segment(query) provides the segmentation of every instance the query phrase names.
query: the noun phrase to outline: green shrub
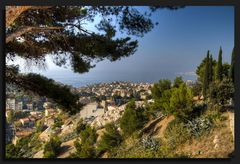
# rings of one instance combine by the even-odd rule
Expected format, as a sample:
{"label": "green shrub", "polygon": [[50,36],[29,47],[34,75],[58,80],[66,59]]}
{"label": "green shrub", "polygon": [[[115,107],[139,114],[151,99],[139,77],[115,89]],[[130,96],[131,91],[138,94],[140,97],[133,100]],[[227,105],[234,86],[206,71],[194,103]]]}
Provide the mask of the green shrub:
{"label": "green shrub", "polygon": [[183,119],[188,118],[191,113],[193,109],[192,108],[193,105],[192,96],[193,98],[191,90],[186,84],[181,84],[179,88],[174,88],[172,92],[170,100],[170,104],[169,108],[172,112],[172,114],[176,117]]}
{"label": "green shrub", "polygon": [[122,138],[120,134],[117,129],[117,128],[114,123],[110,123],[106,125],[105,126],[105,131],[98,144],[98,150],[100,153],[103,152],[108,151],[117,146],[119,146],[122,140]]}
{"label": "green shrub", "polygon": [[84,123],[83,119],[79,119],[81,120],[77,123],[76,132],[79,133],[84,130],[86,129],[86,123]]}
{"label": "green shrub", "polygon": [[193,109],[190,115],[191,115],[191,118],[195,118],[200,116],[208,109],[207,106],[208,108],[207,104],[203,103],[199,104],[195,104],[193,105]]}
{"label": "green shrub", "polygon": [[144,114],[144,109],[142,108],[136,108],[135,101],[133,100],[131,100],[127,105],[123,115],[121,119],[120,120],[120,127],[123,132],[125,136],[129,136],[134,132],[139,129],[142,128],[146,121],[146,118]]}
{"label": "green shrub", "polygon": [[183,143],[189,139],[191,138],[190,134],[186,128],[185,127],[184,123],[178,119],[176,119],[169,123],[164,133],[164,136],[166,140],[166,144],[167,148],[173,149],[178,145]]}
{"label": "green shrub", "polygon": [[44,153],[44,158],[56,158],[57,156],[60,152],[61,142],[59,138],[57,137],[51,137],[49,142],[46,143],[44,147],[44,150],[43,155]]}
{"label": "green shrub", "polygon": [[147,149],[154,151],[155,151],[159,150],[160,146],[160,140],[158,139],[156,139],[150,136],[145,136],[147,137],[143,137],[141,140],[141,143],[144,148]]}
{"label": "green shrub", "polygon": [[210,98],[213,103],[223,105],[227,104],[230,99],[233,98],[234,94],[234,86],[232,80],[227,78],[225,78],[221,81],[216,81],[212,83],[211,83],[210,87],[210,91],[209,92]]}
{"label": "green shrub", "polygon": [[20,158],[18,152],[19,150],[18,149],[14,144],[10,143],[11,144],[7,144],[6,147],[6,153],[5,154],[6,158],[10,159],[13,158]]}
{"label": "green shrub", "polygon": [[185,124],[185,128],[186,127],[188,131],[192,136],[199,137],[203,134],[202,133],[209,131],[213,124],[212,124],[211,120],[207,117],[200,117],[196,118],[192,120],[187,120],[189,121]]}
{"label": "green shrub", "polygon": [[81,141],[80,141],[77,139],[74,143],[75,149],[76,147],[76,153],[72,156],[75,156],[77,158],[95,158],[96,156],[95,143],[96,145],[97,136],[95,128],[92,128],[88,125],[86,125],[86,128],[80,132],[80,137]]}
{"label": "green shrub", "polygon": [[62,120],[59,118],[55,118],[54,121],[53,129],[60,128],[61,128],[61,127],[63,124]]}

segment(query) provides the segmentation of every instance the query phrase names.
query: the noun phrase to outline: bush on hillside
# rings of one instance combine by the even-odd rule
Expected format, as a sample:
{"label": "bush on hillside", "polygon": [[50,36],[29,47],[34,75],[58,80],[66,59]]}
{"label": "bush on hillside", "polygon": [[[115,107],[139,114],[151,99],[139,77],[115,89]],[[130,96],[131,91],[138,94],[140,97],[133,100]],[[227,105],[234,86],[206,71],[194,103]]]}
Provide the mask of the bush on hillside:
{"label": "bush on hillside", "polygon": [[182,121],[180,119],[176,119],[172,121],[168,124],[168,125],[164,133],[164,137],[166,140],[166,144],[167,148],[172,150],[173,149],[178,145],[183,143],[187,141],[191,136],[189,132]]}
{"label": "bush on hillside", "polygon": [[172,92],[169,105],[169,109],[174,116],[179,118],[184,119],[188,117],[191,113],[193,109],[192,108],[193,104],[192,95],[191,89],[185,84],[181,84],[179,88],[174,88]]}
{"label": "bush on hillside", "polygon": [[98,143],[98,150],[100,153],[103,152],[108,151],[115,147],[119,146],[122,141],[122,137],[117,129],[117,128],[114,123],[110,123],[105,125],[105,131],[102,137],[101,138],[101,139]]}
{"label": "bush on hillside", "polygon": [[73,155],[77,158],[95,158],[96,156],[95,143],[96,145],[97,136],[95,128],[92,128],[88,125],[86,125],[86,128],[80,132],[80,139],[82,140],[76,140],[74,143],[74,145],[76,149],[76,153]]}
{"label": "bush on hillside", "polygon": [[145,149],[149,149],[150,150],[155,151],[159,150],[160,146],[160,140],[158,139],[156,139],[150,136],[145,136],[147,137],[143,137],[141,140],[141,143]]}
{"label": "bush on hillside", "polygon": [[51,137],[49,142],[46,143],[44,147],[44,153],[43,151],[44,157],[45,158],[56,158],[60,152],[61,142],[61,140],[57,137]]}
{"label": "bush on hillside", "polygon": [[129,136],[130,135],[137,130],[143,127],[143,126],[146,122],[147,119],[145,115],[144,114],[144,109],[142,108],[136,108],[135,101],[133,100],[131,100],[127,105],[123,115],[121,119],[120,120],[120,127],[123,132],[125,136]]}
{"label": "bush on hillside", "polygon": [[209,131],[212,126],[212,123],[210,119],[206,117],[201,117],[203,118],[197,117],[199,118],[196,118],[192,120],[188,120],[188,121],[185,125],[185,126],[190,134],[193,136],[198,137],[202,135],[202,133]]}
{"label": "bush on hillside", "polygon": [[80,119],[78,123],[77,122],[76,132],[79,133],[84,130],[86,129],[86,123],[84,123],[83,119]]}
{"label": "bush on hillside", "polygon": [[211,101],[215,104],[224,105],[228,104],[231,98],[233,98],[234,94],[234,87],[233,83],[231,79],[224,78],[222,81],[218,81],[211,83],[210,88],[209,86],[210,90],[209,93]]}

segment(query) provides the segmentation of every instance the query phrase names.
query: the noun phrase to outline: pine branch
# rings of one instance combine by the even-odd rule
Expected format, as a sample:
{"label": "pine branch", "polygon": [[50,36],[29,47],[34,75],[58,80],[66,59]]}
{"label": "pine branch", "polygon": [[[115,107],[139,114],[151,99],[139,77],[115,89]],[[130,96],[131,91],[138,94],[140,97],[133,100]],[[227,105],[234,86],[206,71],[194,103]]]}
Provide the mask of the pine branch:
{"label": "pine branch", "polygon": [[65,85],[62,85],[57,83],[53,80],[45,77],[38,74],[31,73],[29,74],[19,74],[17,68],[6,67],[6,82],[10,84],[13,84],[26,91],[31,92],[40,96],[46,96],[46,97],[51,99],[56,103],[62,108],[62,110],[71,114],[73,114],[80,111],[82,106],[82,104],[78,103],[78,101],[79,97],[71,92],[70,88]]}
{"label": "pine branch", "polygon": [[7,35],[6,39],[6,43],[8,43],[12,41],[16,38],[19,37],[24,34],[29,32],[34,33],[36,33],[46,31],[58,30],[62,30],[65,28],[63,27],[31,27],[25,26],[27,27],[20,27],[19,29],[12,33]]}

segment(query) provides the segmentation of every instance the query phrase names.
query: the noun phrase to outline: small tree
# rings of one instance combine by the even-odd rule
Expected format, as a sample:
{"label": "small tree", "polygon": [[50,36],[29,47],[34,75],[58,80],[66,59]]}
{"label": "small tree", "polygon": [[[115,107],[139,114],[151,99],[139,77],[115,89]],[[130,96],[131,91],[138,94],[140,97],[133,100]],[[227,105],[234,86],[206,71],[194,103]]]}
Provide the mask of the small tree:
{"label": "small tree", "polygon": [[122,130],[125,136],[129,136],[130,135],[135,131],[142,127],[144,123],[144,119],[143,110],[142,108],[136,108],[135,101],[133,100],[131,100],[127,105],[124,113],[120,121],[120,127]]}
{"label": "small tree", "polygon": [[152,95],[154,99],[155,100],[161,98],[162,94],[165,90],[167,90],[171,88],[171,81],[167,79],[162,79],[164,80],[159,80],[159,82],[154,84],[154,85],[151,91],[152,91]]}
{"label": "small tree", "polygon": [[188,116],[192,110],[192,104],[193,106],[192,97],[192,93],[190,88],[188,88],[186,84],[182,84],[179,88],[175,88],[172,93],[170,100],[170,108],[174,115],[179,118],[184,118],[188,117]]}
{"label": "small tree", "polygon": [[84,123],[82,117],[79,122],[78,121],[76,129],[77,133],[79,133],[84,130],[86,129],[86,123]]}
{"label": "small tree", "polygon": [[43,155],[44,153],[44,158],[56,158],[57,156],[60,152],[61,142],[59,138],[57,137],[51,137],[49,142],[46,143],[44,147],[44,150]]}
{"label": "small tree", "polygon": [[222,74],[223,78],[228,78],[230,73],[229,74],[231,66],[231,65],[225,62],[222,66]]}
{"label": "small tree", "polygon": [[[164,91],[161,99],[159,103],[160,103],[161,109],[163,109],[163,112],[167,114],[171,114],[173,111],[173,110],[170,106],[170,99],[172,95],[172,91],[173,92],[175,88],[174,88],[172,89],[171,89]],[[181,83],[180,87],[182,85]]]}
{"label": "small tree", "polygon": [[202,89],[202,85],[198,80],[193,84],[192,88],[192,92],[193,96],[197,96],[201,95]]}
{"label": "small tree", "polygon": [[45,130],[44,120],[38,120],[35,125],[36,126],[36,130],[37,132],[41,132]]}
{"label": "small tree", "polygon": [[14,144],[10,143],[11,144],[7,144],[6,147],[6,154],[5,152],[6,158],[10,159],[13,158],[19,158],[18,150],[19,151],[18,149]]}
{"label": "small tree", "polygon": [[174,82],[173,87],[179,88],[181,84],[185,83],[184,82],[181,76],[179,76],[175,78]]}
{"label": "small tree", "polygon": [[80,137],[81,141],[80,141],[77,139],[74,143],[74,145],[76,149],[76,153],[74,155],[75,157],[80,158],[95,158],[96,156],[95,143],[96,145],[97,136],[95,128],[92,128],[88,125],[86,125],[86,128],[82,131],[80,133]]}
{"label": "small tree", "polygon": [[63,121],[59,118],[55,118],[55,120],[54,118],[55,122],[53,126],[54,129],[59,128],[61,128],[62,124],[63,126]]}
{"label": "small tree", "polygon": [[110,123],[105,126],[105,131],[98,144],[98,149],[100,153],[103,152],[108,151],[117,146],[119,146],[122,140],[122,138],[114,123]]}
{"label": "small tree", "polygon": [[217,81],[211,85],[210,94],[211,101],[220,105],[224,105],[227,104],[230,99],[233,98],[234,94],[234,87],[232,82],[231,79],[224,78],[222,81]]}

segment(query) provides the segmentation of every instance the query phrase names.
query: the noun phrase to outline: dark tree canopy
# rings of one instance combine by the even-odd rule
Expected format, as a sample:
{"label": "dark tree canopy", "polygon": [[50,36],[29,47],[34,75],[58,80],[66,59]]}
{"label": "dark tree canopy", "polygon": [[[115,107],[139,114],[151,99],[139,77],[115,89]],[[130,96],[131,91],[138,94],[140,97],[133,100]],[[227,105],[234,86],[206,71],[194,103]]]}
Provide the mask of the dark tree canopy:
{"label": "dark tree canopy", "polygon": [[[207,55],[202,61],[199,66],[198,66],[196,70],[196,74],[198,75],[198,81],[202,83],[203,83],[204,79],[204,75],[205,67],[207,60]],[[208,64],[212,65],[212,71],[210,66],[209,73],[212,74],[212,80],[214,80],[214,79],[216,75],[216,74],[214,70],[217,65],[217,61],[216,60],[212,58],[211,63]],[[209,78],[210,80],[211,78],[211,77]],[[211,54],[211,56],[210,59],[212,56]]]}
{"label": "dark tree canopy", "polygon": [[205,67],[204,74],[203,89],[203,95],[205,98],[207,94],[207,90],[209,85],[209,71],[210,73],[209,69],[210,71],[209,64],[209,58],[210,60],[209,55],[209,51],[208,51],[206,59]]}
{"label": "dark tree canopy", "polygon": [[218,58],[217,71],[217,79],[221,81],[223,77],[223,73],[222,58],[222,48],[220,47]]}
{"label": "dark tree canopy", "polygon": [[177,88],[181,86],[180,85],[184,83],[183,78],[182,80],[182,76],[178,76],[174,79],[174,83],[173,86]]}
{"label": "dark tree canopy", "polygon": [[[176,9],[181,7],[171,7],[167,6],[161,7],[151,7],[144,13],[140,12],[137,8],[125,6],[93,6],[95,7],[87,6],[28,6],[16,7],[7,7],[6,16],[6,53],[7,59],[14,60],[16,56],[20,57],[27,60],[30,60],[34,63],[44,65],[46,55],[52,56],[53,61],[56,65],[70,67],[75,73],[83,73],[88,71],[96,65],[92,64],[105,59],[115,61],[127,56],[134,54],[138,46],[138,41],[131,38],[133,36],[138,37],[142,37],[148,32],[152,30],[155,24],[151,19],[151,13],[161,8]],[[7,68],[6,73],[6,78],[9,83],[13,83],[22,88],[36,92],[41,95],[45,95],[55,100],[67,110],[72,110],[78,105],[74,105],[73,101],[77,99],[75,96],[71,96],[69,91],[68,95],[73,99],[66,102],[64,97],[60,95],[63,92],[67,94],[68,89],[63,86],[59,86],[51,80],[49,80],[41,76],[32,74],[28,75],[22,75],[16,71]],[[88,24],[96,24],[97,31],[90,31],[87,27]],[[124,34],[120,39],[116,35],[117,30]],[[97,25],[94,21],[97,15],[101,20]],[[34,89],[33,84],[37,81],[42,83]],[[59,91],[57,96],[53,96],[58,89],[62,89],[65,91]],[[50,90],[46,89],[44,85],[51,84]],[[14,71],[9,73],[9,70]]]}

